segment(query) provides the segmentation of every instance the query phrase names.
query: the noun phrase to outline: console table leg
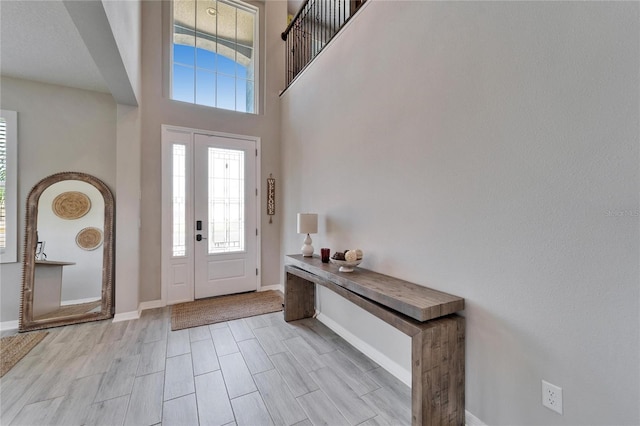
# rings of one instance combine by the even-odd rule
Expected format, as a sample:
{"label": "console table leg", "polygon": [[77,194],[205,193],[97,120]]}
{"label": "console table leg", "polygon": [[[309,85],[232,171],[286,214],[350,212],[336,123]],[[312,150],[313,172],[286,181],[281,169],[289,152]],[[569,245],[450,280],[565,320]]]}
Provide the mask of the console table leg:
{"label": "console table leg", "polygon": [[465,403],[464,399],[465,381],[465,324],[463,316],[452,315],[424,323],[428,326],[412,338],[412,425],[465,425]]}
{"label": "console table leg", "polygon": [[315,284],[309,281],[292,274],[286,272],[286,277],[284,297],[284,318],[286,322],[306,318],[313,317],[315,310]]}

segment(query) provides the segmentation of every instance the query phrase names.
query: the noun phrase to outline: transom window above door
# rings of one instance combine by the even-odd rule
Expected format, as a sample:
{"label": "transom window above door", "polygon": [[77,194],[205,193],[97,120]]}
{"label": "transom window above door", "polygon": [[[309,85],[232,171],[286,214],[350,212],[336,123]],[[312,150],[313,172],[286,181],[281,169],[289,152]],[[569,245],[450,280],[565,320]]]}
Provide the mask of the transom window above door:
{"label": "transom window above door", "polygon": [[171,50],[171,98],[175,100],[213,107],[248,113],[256,113],[257,98],[258,52],[258,9],[246,3],[230,0],[173,0],[172,15],[173,26]]}

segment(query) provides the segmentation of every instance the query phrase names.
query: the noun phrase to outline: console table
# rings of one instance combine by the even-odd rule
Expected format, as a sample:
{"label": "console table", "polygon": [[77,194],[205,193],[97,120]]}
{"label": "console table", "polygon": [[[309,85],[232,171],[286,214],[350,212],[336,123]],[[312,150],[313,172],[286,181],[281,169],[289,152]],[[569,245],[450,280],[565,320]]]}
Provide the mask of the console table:
{"label": "console table", "polygon": [[47,314],[56,310],[60,309],[63,271],[63,266],[75,265],[74,262],[51,261],[43,260],[35,260],[33,303],[32,307],[34,318]]}
{"label": "console table", "polygon": [[339,273],[337,265],[322,263],[319,257],[304,257],[300,255],[290,255],[285,257],[285,274],[284,317],[286,322],[314,316],[315,310],[315,284],[326,287],[391,325],[411,338],[412,402],[412,425],[465,425],[464,397],[465,381],[465,326],[464,317],[454,314],[464,309],[465,299],[358,267],[351,273]]}

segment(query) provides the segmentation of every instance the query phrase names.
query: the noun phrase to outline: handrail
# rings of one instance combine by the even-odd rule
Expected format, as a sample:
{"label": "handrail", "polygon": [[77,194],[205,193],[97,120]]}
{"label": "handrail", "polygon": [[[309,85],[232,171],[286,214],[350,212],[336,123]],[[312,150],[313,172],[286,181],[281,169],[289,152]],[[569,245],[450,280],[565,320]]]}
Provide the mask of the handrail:
{"label": "handrail", "polygon": [[300,72],[312,61],[351,18],[366,0],[305,0],[300,8],[281,36],[286,43],[286,86],[288,87]]}
{"label": "handrail", "polygon": [[281,35],[282,40],[286,41],[289,33],[293,27],[298,18],[301,14],[309,2],[311,0],[305,0],[296,14],[288,25],[284,32]]}

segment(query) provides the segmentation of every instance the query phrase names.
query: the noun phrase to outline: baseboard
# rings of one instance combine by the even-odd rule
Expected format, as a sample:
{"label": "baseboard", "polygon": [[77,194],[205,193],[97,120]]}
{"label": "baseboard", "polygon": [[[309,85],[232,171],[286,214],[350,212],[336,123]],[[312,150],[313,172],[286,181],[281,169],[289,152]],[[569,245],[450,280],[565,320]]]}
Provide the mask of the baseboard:
{"label": "baseboard", "polygon": [[152,309],[161,308],[166,306],[166,302],[165,304],[164,301],[159,299],[160,300],[157,300],[142,302],[139,305],[138,310],[140,313],[145,310]]}
{"label": "baseboard", "polygon": [[14,321],[10,321],[0,322],[0,330],[1,332],[8,331],[13,331],[18,329],[19,325],[19,321],[17,320],[12,320]]}
{"label": "baseboard", "polygon": [[335,332],[349,343],[378,364],[408,386],[411,387],[411,372],[407,370],[391,359],[349,331],[333,320],[322,313],[318,313],[317,319]]}
{"label": "baseboard", "polygon": [[161,300],[153,300],[139,303],[137,311],[133,311],[117,314],[114,317],[113,322],[127,321],[132,320],[139,319],[142,311],[150,309],[161,308],[167,305]]}
{"label": "baseboard", "polygon": [[[347,330],[333,320],[322,313],[318,313],[317,319],[335,332],[349,343],[367,356],[408,386],[411,387],[411,372],[407,370]],[[467,410],[465,410],[465,422],[466,426],[485,426],[487,425]]]}
{"label": "baseboard", "polygon": [[133,311],[121,313],[116,313],[112,321],[114,323],[118,322],[134,320],[139,319],[140,315],[138,311],[136,310],[137,311]]}
{"label": "baseboard", "polygon": [[275,285],[263,286],[258,290],[259,292],[272,290],[279,291],[283,293],[284,293],[284,286],[281,284],[277,284]]}
{"label": "baseboard", "polygon": [[486,424],[484,423],[479,419],[471,413],[469,411],[465,410],[465,422],[466,426],[486,426]]}

